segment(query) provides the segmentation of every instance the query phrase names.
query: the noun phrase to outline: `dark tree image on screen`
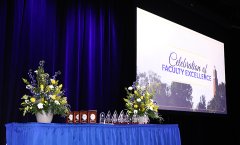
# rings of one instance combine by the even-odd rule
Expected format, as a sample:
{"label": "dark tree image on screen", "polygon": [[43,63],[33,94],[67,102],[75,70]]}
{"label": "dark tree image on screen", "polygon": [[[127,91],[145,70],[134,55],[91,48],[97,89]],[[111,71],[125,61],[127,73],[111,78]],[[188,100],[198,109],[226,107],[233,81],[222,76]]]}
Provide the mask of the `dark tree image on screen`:
{"label": "dark tree image on screen", "polygon": [[172,82],[170,86],[169,86],[166,84],[161,82],[161,80],[160,76],[153,72],[147,72],[149,73],[143,72],[145,73],[140,73],[138,74],[138,78],[140,81],[140,82],[142,85],[150,84],[150,88],[153,90],[155,90],[155,94],[154,99],[159,106],[160,106],[160,109],[169,109],[169,105],[172,108],[177,108],[178,110],[189,111],[191,110],[192,112],[192,104],[193,106],[192,99],[192,89],[191,85],[177,82]]}
{"label": "dark tree image on screen", "polygon": [[207,110],[210,112],[214,113],[221,112],[225,112],[227,111],[226,104],[226,91],[225,87],[226,88],[224,83],[219,84],[216,88],[217,89],[216,94],[211,101],[210,100],[207,106]]}
{"label": "dark tree image on screen", "polygon": [[182,109],[187,111],[190,110],[191,110],[193,102],[192,104],[192,89],[191,85],[187,84],[180,83],[176,82],[172,82],[171,87],[171,94],[170,98],[172,98],[171,100],[173,104],[178,104],[178,107],[183,107]]}
{"label": "dark tree image on screen", "polygon": [[200,101],[197,106],[197,110],[200,112],[202,112],[206,111],[207,107],[206,109],[207,104],[206,106],[206,100],[204,95],[203,94],[200,98]]}

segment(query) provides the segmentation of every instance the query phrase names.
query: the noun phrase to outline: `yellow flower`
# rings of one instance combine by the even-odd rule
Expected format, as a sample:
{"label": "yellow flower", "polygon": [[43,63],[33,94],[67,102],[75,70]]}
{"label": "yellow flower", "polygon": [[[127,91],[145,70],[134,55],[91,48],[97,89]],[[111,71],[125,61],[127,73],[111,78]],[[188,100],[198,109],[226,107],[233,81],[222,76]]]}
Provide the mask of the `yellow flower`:
{"label": "yellow flower", "polygon": [[59,87],[60,91],[62,88],[62,84],[60,84]]}
{"label": "yellow flower", "polygon": [[31,97],[30,100],[33,104],[36,100],[34,97]]}
{"label": "yellow flower", "polygon": [[149,96],[150,96],[149,92],[147,92],[146,95]]}
{"label": "yellow flower", "polygon": [[40,90],[43,91],[44,89],[44,85],[42,83],[40,86]]}
{"label": "yellow flower", "polygon": [[146,107],[145,106],[144,102],[143,104],[142,102],[140,106],[142,107],[140,108],[142,108]]}
{"label": "yellow flower", "polygon": [[143,96],[142,96],[139,98],[143,99]]}
{"label": "yellow flower", "polygon": [[152,106],[154,105],[153,102],[150,101],[149,105]]}
{"label": "yellow flower", "polygon": [[28,109],[29,111],[29,106],[25,107],[26,112]]}
{"label": "yellow flower", "polygon": [[56,99],[56,95],[50,95],[50,96],[54,101]]}
{"label": "yellow flower", "polygon": [[26,99],[24,100],[28,99],[28,95],[25,95],[21,98],[24,99]]}
{"label": "yellow flower", "polygon": [[135,89],[134,94],[138,95],[138,93]]}
{"label": "yellow flower", "polygon": [[136,104],[135,103],[134,108],[138,108],[138,105]]}
{"label": "yellow flower", "polygon": [[50,91],[50,87],[48,86],[46,86],[45,91],[46,93]]}
{"label": "yellow flower", "polygon": [[60,96],[56,96],[56,100],[60,100],[61,97]]}
{"label": "yellow flower", "polygon": [[52,79],[50,79],[50,80],[53,85],[56,84],[56,80]]}
{"label": "yellow flower", "polygon": [[59,94],[61,90],[59,89],[61,88],[57,87],[56,88],[54,92],[54,94]]}
{"label": "yellow flower", "polygon": [[64,98],[62,101],[61,99],[61,104],[66,104],[67,102]]}
{"label": "yellow flower", "polygon": [[145,109],[146,108],[141,108],[141,112],[142,110],[144,113]]}
{"label": "yellow flower", "polygon": [[158,106],[154,106],[153,110],[156,112],[158,111]]}

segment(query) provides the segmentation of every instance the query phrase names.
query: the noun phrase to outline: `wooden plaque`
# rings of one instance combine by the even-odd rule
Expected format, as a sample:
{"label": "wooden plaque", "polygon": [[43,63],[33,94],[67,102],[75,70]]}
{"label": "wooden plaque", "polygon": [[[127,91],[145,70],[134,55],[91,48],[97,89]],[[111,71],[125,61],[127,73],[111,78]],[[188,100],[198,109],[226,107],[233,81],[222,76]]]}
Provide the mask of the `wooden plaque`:
{"label": "wooden plaque", "polygon": [[80,112],[78,111],[74,111],[73,114],[73,123],[80,123]]}
{"label": "wooden plaque", "polygon": [[73,121],[74,117],[73,112],[71,112],[67,115],[66,119],[66,123],[73,123],[74,119]]}
{"label": "wooden plaque", "polygon": [[88,110],[88,123],[97,123],[97,110]]}
{"label": "wooden plaque", "polygon": [[80,113],[80,123],[88,123],[88,111],[84,110],[81,110]]}

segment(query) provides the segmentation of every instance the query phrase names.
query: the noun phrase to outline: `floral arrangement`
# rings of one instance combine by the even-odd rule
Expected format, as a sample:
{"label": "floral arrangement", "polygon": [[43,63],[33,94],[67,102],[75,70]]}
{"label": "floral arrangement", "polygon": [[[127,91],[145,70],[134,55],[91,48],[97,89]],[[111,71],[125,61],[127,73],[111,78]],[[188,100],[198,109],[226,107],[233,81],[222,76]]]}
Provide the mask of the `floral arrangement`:
{"label": "floral arrangement", "polygon": [[28,73],[30,80],[30,83],[27,79],[23,78],[22,79],[25,84],[26,84],[26,88],[30,91],[31,95],[26,95],[26,94],[21,98],[23,101],[21,104],[22,108],[19,110],[23,111],[23,115],[24,117],[26,113],[30,113],[35,114],[44,110],[45,112],[49,112],[50,111],[54,114],[60,115],[64,118],[70,111],[70,106],[67,101],[67,97],[65,95],[64,97],[64,92],[62,89],[63,85],[58,83],[60,82],[55,78],[62,73],[59,71],[57,72],[50,78],[49,74],[44,72],[44,61],[40,61],[39,64],[38,69],[34,71],[35,75],[33,74],[31,68]]}
{"label": "floral arrangement", "polygon": [[164,120],[163,119],[158,113],[158,110],[159,106],[155,103],[153,99],[154,93],[152,90],[151,92],[149,86],[140,86],[137,79],[137,81],[134,82],[133,85],[125,89],[127,93],[127,94],[126,98],[123,98],[126,104],[125,104],[127,112],[132,116],[134,114],[139,115],[137,116],[142,116],[146,115],[151,118],[160,120],[160,122]]}

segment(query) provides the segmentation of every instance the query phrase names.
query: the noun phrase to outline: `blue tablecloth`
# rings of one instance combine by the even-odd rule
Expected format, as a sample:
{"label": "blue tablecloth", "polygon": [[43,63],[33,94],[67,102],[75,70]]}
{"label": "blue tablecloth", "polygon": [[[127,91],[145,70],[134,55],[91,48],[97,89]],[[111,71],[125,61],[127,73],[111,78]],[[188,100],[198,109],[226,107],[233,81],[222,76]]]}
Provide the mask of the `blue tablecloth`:
{"label": "blue tablecloth", "polygon": [[177,124],[158,124],[136,125],[121,125],[99,124],[75,124],[53,123],[9,123],[5,125],[6,127],[6,137],[7,145],[181,145],[180,132]]}

